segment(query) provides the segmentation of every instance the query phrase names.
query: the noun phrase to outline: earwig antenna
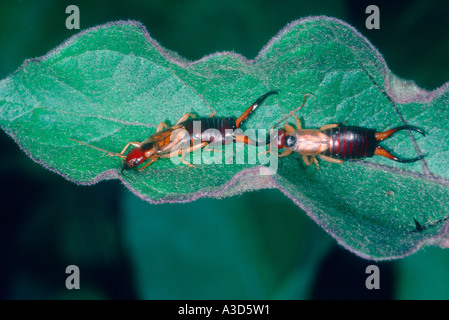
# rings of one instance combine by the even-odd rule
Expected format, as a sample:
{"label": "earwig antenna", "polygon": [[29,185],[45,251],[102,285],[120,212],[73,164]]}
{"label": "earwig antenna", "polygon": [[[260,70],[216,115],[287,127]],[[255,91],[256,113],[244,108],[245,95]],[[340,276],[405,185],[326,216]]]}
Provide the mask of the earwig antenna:
{"label": "earwig antenna", "polygon": [[[312,94],[308,93],[303,96],[303,100],[301,106],[294,111],[295,112],[299,111],[305,104],[306,100],[307,97],[309,96],[316,97]],[[292,116],[292,111],[290,111],[289,114],[289,116],[285,117],[279,121],[274,125],[273,125],[272,129],[273,129],[283,121],[284,121],[291,116]]]}
{"label": "earwig antenna", "polygon": [[133,178],[125,174],[124,171],[126,169],[128,169],[128,167],[126,163],[127,162],[124,162],[122,167],[120,171],[120,174],[127,178],[131,180],[135,180]]}
{"label": "earwig antenna", "polygon": [[312,94],[308,93],[307,95],[306,93],[303,97],[303,101],[301,105],[296,111],[298,111],[305,105],[306,97],[309,96],[316,97]]}
{"label": "earwig antenna", "polygon": [[125,156],[118,153],[111,152],[104,149],[102,149],[84,142],[80,141],[71,138],[67,138],[70,140],[86,146],[102,152],[106,153],[106,155],[113,156],[117,156],[123,159],[127,158]]}
{"label": "earwig antenna", "polygon": [[107,153],[111,153],[109,151],[102,149],[86,143],[81,141],[76,140],[71,138],[67,138],[70,140],[78,143],[89,147],[97,150],[100,151]]}
{"label": "earwig antenna", "polygon": [[[119,154],[112,153],[108,151],[94,146],[81,141],[76,140],[71,138],[67,138],[70,140],[78,143],[89,147],[97,150],[100,151],[104,152],[108,154],[119,155]],[[124,174],[126,173],[122,172],[127,168],[127,166],[126,162],[124,162],[122,167],[120,171],[120,174],[132,180],[134,179],[130,177]],[[120,157],[122,157],[121,154]]]}

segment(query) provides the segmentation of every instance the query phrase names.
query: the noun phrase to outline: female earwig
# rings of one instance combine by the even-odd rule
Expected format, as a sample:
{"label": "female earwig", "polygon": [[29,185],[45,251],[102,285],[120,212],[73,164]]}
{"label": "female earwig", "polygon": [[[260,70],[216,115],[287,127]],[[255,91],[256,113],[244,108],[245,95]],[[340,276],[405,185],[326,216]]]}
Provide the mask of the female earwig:
{"label": "female earwig", "polygon": [[[198,118],[189,113],[184,115],[176,122],[174,126],[170,127],[162,121],[158,126],[155,133],[142,142],[138,142],[134,141],[127,143],[120,153],[112,153],[105,150],[94,147],[95,149],[107,152],[107,156],[118,156],[124,160],[121,172],[128,169],[134,168],[146,161],[149,160],[139,171],[143,170],[151,164],[161,158],[168,158],[177,156],[181,154],[181,162],[190,166],[194,167],[194,165],[184,161],[184,155],[207,146],[215,144],[234,142],[243,143],[251,145],[258,145],[257,141],[254,141],[242,133],[237,133],[233,131],[240,128],[242,124],[259,105],[269,96],[278,92],[270,91],[260,97],[247,109],[237,118],[232,117],[224,118],[214,117],[215,112],[208,117]],[[135,147],[125,156],[126,151],[132,146]],[[72,140],[93,147],[85,143],[71,139]]]}
{"label": "female earwig", "polygon": [[396,127],[384,132],[376,132],[376,130],[353,126],[342,126],[339,124],[330,124],[322,126],[319,130],[307,129],[301,129],[300,119],[291,112],[296,121],[296,130],[289,124],[284,124],[284,129],[278,130],[277,143],[278,149],[285,149],[278,157],[284,157],[289,155],[294,152],[301,155],[306,165],[311,165],[310,157],[314,163],[318,166],[317,156],[326,161],[337,163],[341,163],[345,160],[354,159],[360,159],[377,155],[382,156],[395,161],[405,163],[409,163],[417,161],[423,158],[423,155],[410,159],[403,159],[396,157],[377,144],[400,130],[413,130],[425,136],[425,132],[415,126],[405,125]]}

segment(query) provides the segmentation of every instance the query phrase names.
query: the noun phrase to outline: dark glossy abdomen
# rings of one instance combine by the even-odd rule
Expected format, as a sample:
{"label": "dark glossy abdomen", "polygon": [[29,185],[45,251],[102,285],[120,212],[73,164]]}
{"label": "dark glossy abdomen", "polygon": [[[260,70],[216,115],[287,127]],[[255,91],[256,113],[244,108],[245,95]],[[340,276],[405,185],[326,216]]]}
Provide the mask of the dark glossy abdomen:
{"label": "dark glossy abdomen", "polygon": [[351,126],[343,126],[340,127],[324,130],[324,133],[330,137],[329,145],[329,149],[324,152],[323,155],[342,160],[355,159],[359,159],[373,156],[376,147],[375,130]]}
{"label": "dark glossy abdomen", "polygon": [[191,140],[206,142],[214,142],[215,144],[231,142],[233,139],[233,131],[235,128],[235,118],[219,118],[213,117],[211,118],[198,118],[190,119],[186,121],[181,124],[186,130],[189,133]]}

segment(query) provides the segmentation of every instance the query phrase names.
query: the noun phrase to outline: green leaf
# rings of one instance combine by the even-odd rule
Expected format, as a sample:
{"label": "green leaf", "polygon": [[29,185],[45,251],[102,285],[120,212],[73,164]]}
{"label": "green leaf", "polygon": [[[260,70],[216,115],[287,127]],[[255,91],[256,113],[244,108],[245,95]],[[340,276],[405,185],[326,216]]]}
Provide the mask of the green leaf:
{"label": "green leaf", "polygon": [[[117,22],[84,31],[43,57],[28,61],[14,74],[0,83],[0,125],[37,162],[77,183],[92,184],[104,179],[120,178],[130,190],[144,199],[154,203],[191,201],[203,197],[224,197],[260,188],[278,188],[304,210],[342,245],[366,259],[384,259],[401,257],[416,251],[421,246],[431,244],[447,247],[448,200],[448,85],[430,93],[396,77],[389,71],[380,54],[353,28],[338,20],[322,17],[297,20],[286,27],[267,44],[253,61],[233,53],[213,54],[195,62],[190,62],[163,48],[149,37],[143,26],[135,22]],[[305,94],[313,94],[299,113],[304,128],[319,128],[324,124],[344,122],[381,131],[405,123],[419,126],[427,132],[427,137],[400,132],[382,144],[407,159],[421,152],[427,156],[423,161],[403,165],[380,157],[340,165],[320,161],[320,171],[315,166],[307,167],[293,155],[283,159],[281,167],[274,176],[260,174],[261,160],[253,164],[202,164],[192,168],[164,159],[153,164],[144,172],[130,172],[128,177],[119,175],[120,158],[103,157],[104,152],[73,142],[69,138],[85,142],[109,151],[119,152],[128,141],[142,141],[155,131],[155,127],[162,121],[172,124],[189,111],[205,117],[217,110],[217,117],[239,116],[259,95],[277,88],[279,95],[269,98],[245,124],[245,128],[268,129],[276,124],[288,121],[289,111],[299,108]],[[254,147],[233,146],[250,152],[254,152]],[[421,227],[416,228],[415,219]]]}

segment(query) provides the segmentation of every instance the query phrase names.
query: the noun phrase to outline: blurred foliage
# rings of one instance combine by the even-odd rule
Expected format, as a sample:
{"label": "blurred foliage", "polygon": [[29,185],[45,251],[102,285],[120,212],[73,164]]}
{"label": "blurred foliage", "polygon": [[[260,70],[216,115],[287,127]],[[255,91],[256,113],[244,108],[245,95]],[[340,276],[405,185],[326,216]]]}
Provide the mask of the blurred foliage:
{"label": "blurred foliage", "polygon": [[445,250],[438,248],[430,247],[424,249],[419,253],[397,262],[397,271],[396,275],[397,283],[396,299],[406,299],[417,300],[422,299],[445,300],[449,300],[449,253]]}
{"label": "blurred foliage", "polygon": [[246,196],[227,198],[222,200],[210,199],[202,199],[186,204],[167,204],[152,206],[127,191],[123,202],[124,222],[128,251],[134,258],[134,267],[139,297],[147,299],[303,299],[308,298],[317,270],[316,265],[320,263],[332,240],[305,215],[298,215],[296,206],[278,191],[266,190],[251,193]]}
{"label": "blurred foliage", "polygon": [[[148,213],[149,219],[142,219],[141,228],[145,233],[154,219],[152,242],[142,244],[155,255],[166,246],[173,248],[198,245],[199,239],[210,244],[201,246],[203,253],[224,254],[231,261],[240,261],[239,256],[252,251],[253,263],[277,258],[276,251],[283,255],[282,268],[276,271],[271,263],[259,267],[272,278],[264,280],[263,286],[273,292],[266,297],[292,297],[296,289],[297,298],[406,298],[410,297],[427,298],[449,298],[447,291],[449,284],[444,272],[448,251],[428,250],[398,262],[381,264],[381,291],[370,293],[364,287],[364,268],[374,262],[362,260],[335,246],[323,260],[315,258],[315,270],[307,273],[308,280],[293,270],[306,263],[307,255],[297,255],[301,233],[294,240],[294,227],[315,234],[312,239],[326,238],[322,231],[306,217],[304,212],[291,206],[277,191],[267,191],[221,200],[202,200],[186,205],[142,206],[139,199],[129,199],[124,188],[115,182],[106,182],[90,187],[77,187],[33,162],[3,133],[0,139],[2,150],[0,173],[2,183],[0,225],[0,297],[4,299],[38,298],[43,299],[68,298],[126,298],[157,297],[156,293],[140,285],[158,278],[157,265],[148,267],[156,273],[150,274],[132,253],[138,248],[131,238],[130,224]],[[164,46],[189,59],[197,59],[212,52],[224,50],[238,52],[250,58],[254,57],[266,42],[290,21],[309,15],[329,15],[343,20],[354,26],[374,44],[384,56],[391,70],[398,76],[416,81],[422,88],[433,89],[448,81],[449,21],[446,16],[449,4],[439,0],[402,2],[348,0],[344,1],[331,0],[315,2],[294,0],[280,1],[178,1],[103,1],[9,0],[0,2],[0,78],[4,78],[19,67],[25,58],[41,56],[78,31],[65,29],[65,8],[72,3],[80,7],[82,29],[118,19],[140,20],[146,26],[152,36]],[[65,266],[76,263],[81,269],[81,290],[70,292],[64,288]],[[203,238],[192,233],[195,222],[214,224],[214,214],[220,210],[216,224],[227,220],[241,237],[222,229],[203,230]],[[381,11],[381,30],[366,30],[364,23],[366,18],[365,9],[368,4],[377,4]],[[178,277],[184,269],[190,276],[202,263],[187,255],[181,264],[183,269],[173,270]],[[259,242],[265,233],[280,232],[286,225],[290,236],[269,244]],[[174,282],[160,287],[171,288],[171,295],[187,295],[189,283],[178,285]],[[204,266],[220,262],[207,254]],[[292,288],[276,291],[278,280],[287,288],[289,278]],[[172,235],[174,230],[185,233],[182,241]],[[406,295],[411,284],[420,295]],[[291,248],[279,248],[290,240]],[[257,219],[259,215],[265,218],[260,224]],[[290,295],[278,295],[274,292],[286,292]],[[270,202],[277,205],[266,210]],[[215,242],[220,250],[213,252]]]}

